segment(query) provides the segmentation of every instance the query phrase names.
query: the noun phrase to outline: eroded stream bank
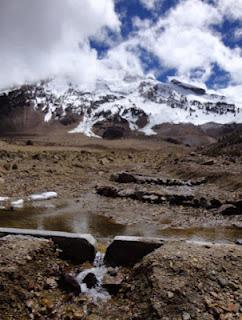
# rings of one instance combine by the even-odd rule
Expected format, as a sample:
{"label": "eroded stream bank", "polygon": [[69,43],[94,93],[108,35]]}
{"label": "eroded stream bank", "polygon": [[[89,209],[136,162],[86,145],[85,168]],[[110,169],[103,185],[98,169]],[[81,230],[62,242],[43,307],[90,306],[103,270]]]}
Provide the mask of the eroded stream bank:
{"label": "eroded stream bank", "polygon": [[[80,286],[74,279],[86,272],[94,271],[92,264],[74,265],[60,259],[52,242],[35,238],[10,236],[0,239],[0,280],[1,284],[0,297],[0,313],[3,320],[41,319],[112,320],[158,320],[178,319],[211,320],[224,319],[237,320],[241,318],[242,305],[241,296],[242,276],[241,272],[242,256],[241,246],[220,244],[216,245],[169,241],[131,268],[118,267],[114,268],[107,267],[108,277],[105,284],[113,285],[107,300],[93,295],[91,287],[96,287],[92,278],[86,279],[86,286]],[[85,288],[90,285],[89,291]]]}

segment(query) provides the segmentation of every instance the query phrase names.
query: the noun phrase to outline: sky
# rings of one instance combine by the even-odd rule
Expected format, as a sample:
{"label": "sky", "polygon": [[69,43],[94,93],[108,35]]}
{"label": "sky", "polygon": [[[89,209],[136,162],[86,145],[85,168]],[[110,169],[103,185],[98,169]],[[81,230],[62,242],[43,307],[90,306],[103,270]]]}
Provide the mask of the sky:
{"label": "sky", "polygon": [[229,96],[235,96],[242,100],[242,0],[50,0],[35,1],[31,0],[0,0],[0,88],[5,88],[14,85],[60,75],[68,77],[74,81],[93,84],[99,79],[115,81],[130,76],[136,76],[140,77],[151,76],[161,81],[168,81],[173,77],[185,81],[221,91]]}

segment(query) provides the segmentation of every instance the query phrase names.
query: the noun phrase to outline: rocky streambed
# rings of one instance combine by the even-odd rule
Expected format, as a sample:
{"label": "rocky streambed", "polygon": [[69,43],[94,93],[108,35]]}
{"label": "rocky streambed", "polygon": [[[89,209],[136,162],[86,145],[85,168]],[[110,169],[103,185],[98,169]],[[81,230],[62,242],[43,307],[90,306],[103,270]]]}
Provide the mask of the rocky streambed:
{"label": "rocky streambed", "polygon": [[[242,276],[241,272],[242,256],[242,247],[237,245],[168,241],[134,265],[130,266],[105,266],[96,263],[93,267],[90,263],[76,264],[60,259],[58,250],[50,240],[19,236],[8,236],[0,239],[0,312],[2,320],[17,319],[84,319],[88,320],[99,319],[145,319],[173,319],[190,320],[241,319],[242,311]],[[104,268],[102,283],[103,290],[102,295],[93,295],[100,286],[95,268]]]}

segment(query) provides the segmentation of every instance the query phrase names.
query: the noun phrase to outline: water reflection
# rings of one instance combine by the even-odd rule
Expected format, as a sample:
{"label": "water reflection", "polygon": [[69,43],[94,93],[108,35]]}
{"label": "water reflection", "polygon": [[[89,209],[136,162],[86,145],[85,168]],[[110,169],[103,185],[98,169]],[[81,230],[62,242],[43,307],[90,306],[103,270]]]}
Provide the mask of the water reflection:
{"label": "water reflection", "polygon": [[172,239],[188,239],[197,240],[220,241],[233,241],[242,237],[242,228],[194,228],[181,229],[171,228],[163,229],[161,225],[139,223],[131,225],[124,225],[116,223],[115,221],[100,214],[89,210],[84,210],[82,204],[74,201],[68,201],[58,204],[55,208],[51,207],[42,208],[40,207],[32,207],[14,211],[6,211],[0,210],[0,227],[24,228],[44,230],[62,231],[71,232],[90,233],[99,238],[112,238],[117,235],[150,236],[155,236]]}

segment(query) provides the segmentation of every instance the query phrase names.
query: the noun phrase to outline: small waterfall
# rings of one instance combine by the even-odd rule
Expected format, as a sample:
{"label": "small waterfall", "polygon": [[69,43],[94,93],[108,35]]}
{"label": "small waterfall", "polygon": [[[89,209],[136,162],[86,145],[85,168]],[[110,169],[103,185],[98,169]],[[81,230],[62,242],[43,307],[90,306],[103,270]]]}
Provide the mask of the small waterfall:
{"label": "small waterfall", "polygon": [[[103,279],[107,271],[107,269],[105,265],[104,264],[104,254],[99,252],[97,252],[93,265],[93,268],[87,269],[81,272],[76,278],[81,288],[81,292],[89,296],[93,299],[94,302],[97,302],[99,300],[105,300],[103,301],[110,299],[110,295],[109,294],[102,286]],[[97,279],[97,283],[95,287],[90,289],[87,287],[86,283],[83,283],[83,281],[88,274],[90,274],[90,273],[95,275],[96,279]]]}

